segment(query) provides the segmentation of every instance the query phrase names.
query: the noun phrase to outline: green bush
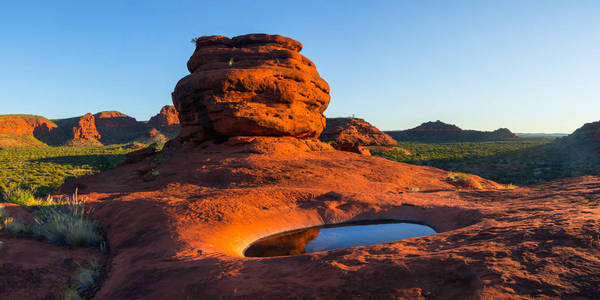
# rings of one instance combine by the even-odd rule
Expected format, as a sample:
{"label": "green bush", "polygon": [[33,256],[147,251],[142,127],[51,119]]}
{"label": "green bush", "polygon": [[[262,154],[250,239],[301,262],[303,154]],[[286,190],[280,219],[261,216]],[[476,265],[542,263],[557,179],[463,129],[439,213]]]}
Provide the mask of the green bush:
{"label": "green bush", "polygon": [[88,247],[99,246],[104,239],[100,233],[100,226],[95,222],[80,215],[74,215],[68,212],[64,212],[59,209],[52,208],[47,211],[41,219],[36,219],[34,224],[30,227],[33,235],[44,238],[46,241],[57,244],[64,244],[75,247]]}
{"label": "green bush", "polygon": [[29,206],[36,205],[37,201],[32,192],[28,190],[19,188],[8,188],[3,193],[3,201],[18,204],[24,206]]}
{"label": "green bush", "polygon": [[101,226],[96,222],[87,218],[91,211],[86,209],[84,200],[75,194],[67,199],[51,200],[47,202],[61,203],[58,205],[41,207],[37,213],[34,222],[31,226],[31,233],[35,236],[42,238],[51,243],[68,245],[74,247],[102,247],[104,244],[104,239],[101,233]]}

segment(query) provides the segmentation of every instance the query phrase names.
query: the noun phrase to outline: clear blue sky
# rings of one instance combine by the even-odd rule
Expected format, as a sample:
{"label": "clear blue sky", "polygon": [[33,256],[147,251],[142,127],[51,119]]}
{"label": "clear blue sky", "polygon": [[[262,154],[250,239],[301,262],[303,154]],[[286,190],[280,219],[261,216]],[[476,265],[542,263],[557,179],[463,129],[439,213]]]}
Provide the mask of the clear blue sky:
{"label": "clear blue sky", "polygon": [[22,1],[0,1],[0,114],[15,113],[39,114],[51,118],[68,117],[105,110],[118,110],[144,121],[171,102],[170,94],[179,79],[188,74],[185,65],[195,46],[189,41],[195,36],[218,34],[232,36],[249,33],[279,34],[295,38],[304,44],[303,54],[315,62],[321,75],[331,86],[332,101],[326,113],[329,117],[357,115],[386,130],[411,128],[425,121],[441,119],[467,129],[493,130],[499,127],[507,127],[517,132],[570,132],[587,122],[600,120],[600,1],[473,1],[199,1]]}

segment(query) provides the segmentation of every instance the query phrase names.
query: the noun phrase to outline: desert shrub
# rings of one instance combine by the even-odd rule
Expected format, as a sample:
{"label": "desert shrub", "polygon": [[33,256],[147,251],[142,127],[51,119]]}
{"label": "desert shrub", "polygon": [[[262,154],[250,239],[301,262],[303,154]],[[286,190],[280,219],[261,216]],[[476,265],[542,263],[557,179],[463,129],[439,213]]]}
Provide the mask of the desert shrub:
{"label": "desert shrub", "polygon": [[468,175],[461,173],[450,172],[448,175],[448,179],[452,181],[456,181],[462,179],[466,179]]}
{"label": "desert shrub", "polygon": [[51,243],[68,245],[74,247],[101,247],[104,243],[104,239],[101,233],[100,225],[96,222],[87,218],[91,211],[85,207],[85,201],[76,194],[65,200],[54,200],[54,202],[61,203],[61,205],[49,206],[42,207],[37,213],[34,222],[31,226],[31,233],[35,236],[42,238]]}
{"label": "desert shrub", "polygon": [[25,206],[29,206],[36,205],[36,199],[34,196],[32,191],[26,189],[18,188],[11,187],[4,190],[3,195],[3,201],[13,203]]}

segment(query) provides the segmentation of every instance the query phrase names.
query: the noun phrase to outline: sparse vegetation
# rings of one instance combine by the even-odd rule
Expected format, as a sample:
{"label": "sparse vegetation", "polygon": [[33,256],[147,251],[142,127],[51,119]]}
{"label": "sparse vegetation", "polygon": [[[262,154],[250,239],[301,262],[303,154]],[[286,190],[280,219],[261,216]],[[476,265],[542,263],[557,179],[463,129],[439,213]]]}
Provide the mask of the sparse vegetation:
{"label": "sparse vegetation", "polygon": [[16,188],[12,187],[4,190],[2,194],[3,201],[18,204],[24,206],[33,206],[39,203],[31,191],[23,188],[16,187]]}
{"label": "sparse vegetation", "polygon": [[[47,147],[10,149],[0,150],[0,200],[9,201],[5,199],[7,191],[14,191],[19,189],[27,191],[37,197],[44,197],[52,192],[68,178],[91,174],[115,167],[119,162],[123,160],[126,153],[134,151],[120,145],[110,146],[80,147]],[[28,195],[14,196],[16,200],[9,202],[22,201],[32,201]]]}
{"label": "sparse vegetation", "polygon": [[31,233],[35,236],[39,237],[51,243],[68,245],[74,247],[100,247],[104,240],[101,234],[100,225],[96,222],[87,218],[92,211],[86,208],[84,199],[78,197],[77,192],[71,197],[69,197],[65,200],[51,201],[57,203],[64,203],[62,205],[41,207],[38,211],[34,222],[31,226]]}
{"label": "sparse vegetation", "polygon": [[100,225],[96,222],[87,218],[92,211],[86,207],[84,198],[79,197],[76,192],[72,197],[48,197],[44,200],[36,199],[26,202],[16,203],[25,206],[30,206],[34,211],[34,221],[32,225],[27,226],[6,215],[4,211],[0,211],[0,225],[1,229],[6,230],[12,233],[30,235],[44,240],[51,243],[62,245],[67,245],[73,247],[99,247],[104,253],[106,249],[104,238],[101,233]]}
{"label": "sparse vegetation", "polygon": [[397,147],[389,148],[374,147],[370,150],[372,154],[397,161],[420,165],[431,166],[457,173],[466,173],[473,174],[505,184],[529,185],[564,178],[585,175],[600,175],[600,164],[591,161],[593,154],[573,151],[569,146],[558,143],[552,143],[553,138],[521,138],[513,141],[483,142],[429,143],[409,142],[400,142]]}

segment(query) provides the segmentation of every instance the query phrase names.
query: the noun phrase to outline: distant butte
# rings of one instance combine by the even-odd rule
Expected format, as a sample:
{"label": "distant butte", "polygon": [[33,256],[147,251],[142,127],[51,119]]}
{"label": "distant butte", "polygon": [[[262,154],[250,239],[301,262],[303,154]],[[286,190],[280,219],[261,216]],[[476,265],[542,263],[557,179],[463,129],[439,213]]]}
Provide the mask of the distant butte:
{"label": "distant butte", "polygon": [[502,128],[490,132],[488,131],[464,130],[455,125],[442,122],[438,120],[434,122],[427,122],[411,129],[399,131],[387,131],[385,132],[398,141],[411,141],[434,142],[444,141],[445,142],[469,142],[492,141],[498,141],[513,140],[518,137],[509,130],[510,129]]}

